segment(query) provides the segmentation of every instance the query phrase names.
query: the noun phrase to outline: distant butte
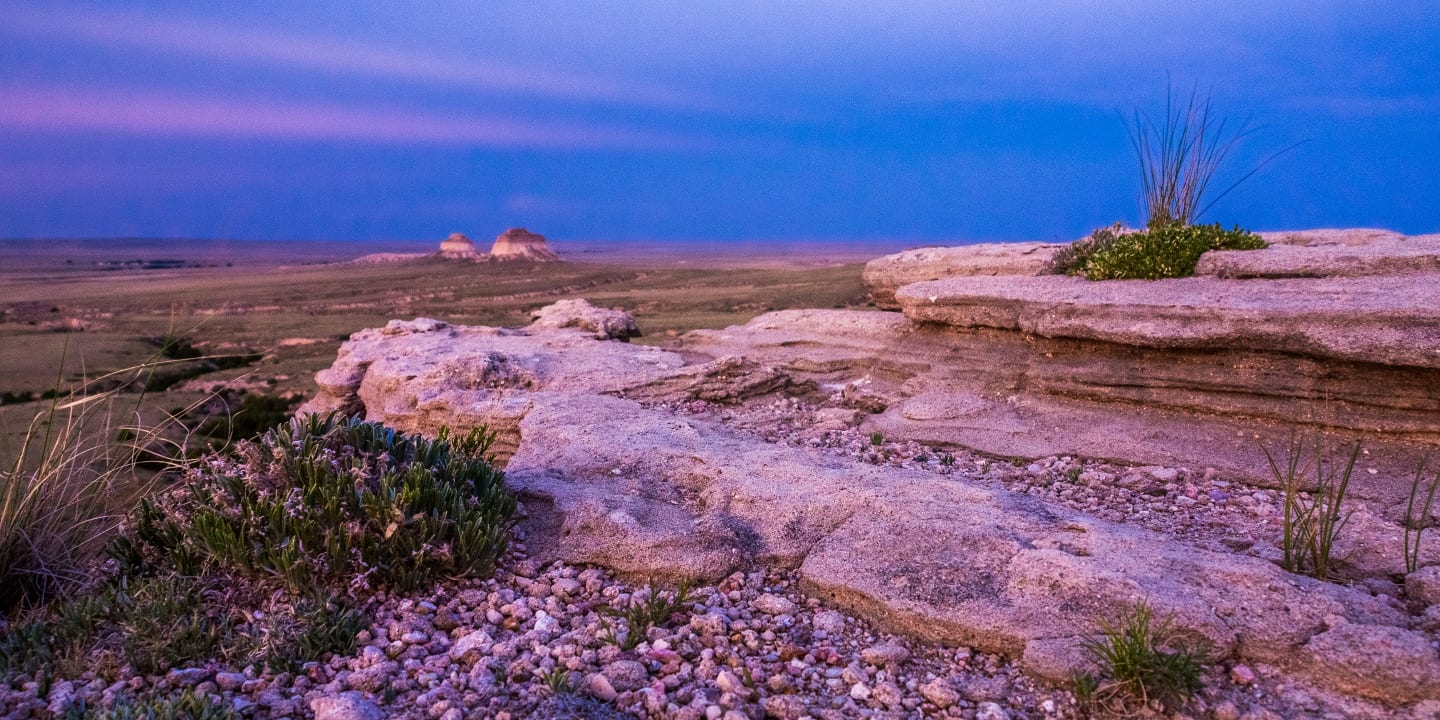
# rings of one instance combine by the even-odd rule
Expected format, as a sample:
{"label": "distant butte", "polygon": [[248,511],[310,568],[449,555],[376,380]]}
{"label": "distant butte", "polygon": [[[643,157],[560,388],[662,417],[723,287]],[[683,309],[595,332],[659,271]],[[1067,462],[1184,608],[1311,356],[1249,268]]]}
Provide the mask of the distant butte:
{"label": "distant butte", "polygon": [[490,258],[497,260],[515,260],[554,261],[559,259],[558,255],[548,247],[546,239],[543,235],[533,233],[524,228],[511,228],[497,237],[490,252]]}

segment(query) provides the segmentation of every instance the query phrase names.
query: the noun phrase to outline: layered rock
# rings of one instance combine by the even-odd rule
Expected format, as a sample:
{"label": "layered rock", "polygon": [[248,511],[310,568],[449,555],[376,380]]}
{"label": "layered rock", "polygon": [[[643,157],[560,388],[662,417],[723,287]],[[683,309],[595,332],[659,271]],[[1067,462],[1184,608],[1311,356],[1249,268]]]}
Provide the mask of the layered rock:
{"label": "layered rock", "polygon": [[553,261],[559,259],[557,254],[550,249],[544,236],[530,232],[523,228],[511,228],[497,237],[489,253],[490,259],[499,260]]}
{"label": "layered rock", "polygon": [[[807,588],[894,630],[1019,657],[1035,672],[1057,678],[1074,668],[1078,641],[1122,608],[1145,600],[1190,637],[1206,639],[1218,656],[1265,662],[1354,694],[1398,704],[1440,696],[1440,658],[1425,636],[1405,628],[1406,616],[1365,592],[1291,575],[1260,559],[1204,551],[1155,533],[1102,521],[1026,496],[971,485],[961,477],[876,467],[809,450],[769,444],[715,423],[632,400],[675,402],[716,395],[717,387],[749,388],[748,392],[814,392],[827,377],[849,374],[868,362],[871,381],[844,383],[856,401],[883,396],[950,358],[882,357],[870,347],[899,341],[901,348],[934,329],[915,327],[898,314],[809,311],[766,315],[746,327],[690,338],[685,354],[600,340],[593,329],[549,323],[520,330],[456,327],[433,321],[398,322],[351,336],[333,367],[317,378],[323,390],[307,410],[356,405],[372,419],[423,432],[485,424],[500,431],[510,455],[506,475],[526,501],[527,544],[539,557],[596,563],[637,575],[717,577],[756,561],[797,568]],[[694,351],[766,332],[810,342],[789,345],[794,371],[768,366],[755,356],[706,358]],[[825,327],[830,344],[799,328],[807,323]]]}
{"label": "layered rock", "polygon": [[[904,320],[879,335],[850,334],[842,339],[803,319],[786,331],[770,321],[687,339],[694,349],[714,355],[742,352],[799,369],[806,360],[785,349],[804,333],[822,333],[808,345],[849,348],[848,373],[872,367],[885,369],[875,385],[887,410],[869,423],[886,434],[934,442],[950,442],[1007,457],[1064,454],[1217,467],[1259,482],[1272,482],[1261,446],[1282,446],[1290,433],[1325,434],[1331,446],[1361,440],[1370,451],[1352,492],[1378,504],[1378,511],[1392,520],[1402,513],[1414,468],[1440,434],[1440,235],[1410,237],[1377,230],[1322,230],[1264,234],[1272,246],[1264,250],[1212,252],[1201,257],[1197,277],[1171,280],[1090,282],[1070,277],[1021,273],[989,277],[972,272],[963,257],[967,248],[951,248],[945,256],[955,273],[894,288],[869,268],[885,269],[886,277],[929,278],[942,269],[909,252],[871,262],[866,276],[877,303],[901,308]],[[974,263],[985,264],[993,251],[981,249]]]}

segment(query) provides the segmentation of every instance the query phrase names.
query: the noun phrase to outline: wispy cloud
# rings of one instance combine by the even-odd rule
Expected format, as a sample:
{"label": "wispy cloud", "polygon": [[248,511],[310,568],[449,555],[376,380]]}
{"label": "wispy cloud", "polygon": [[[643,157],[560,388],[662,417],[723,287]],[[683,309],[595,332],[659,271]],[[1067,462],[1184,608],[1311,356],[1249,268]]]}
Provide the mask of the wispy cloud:
{"label": "wispy cloud", "polygon": [[577,101],[685,110],[719,110],[718,103],[699,94],[665,86],[525,66],[491,60],[437,55],[363,42],[276,32],[265,28],[227,26],[180,18],[157,18],[89,10],[62,13],[12,8],[4,18],[7,31],[46,37],[68,37],[108,46],[167,52],[180,55],[340,75],[363,76]]}
{"label": "wispy cloud", "polygon": [[0,127],[18,130],[111,132],[157,136],[174,136],[448,144],[524,149],[606,149],[649,150],[684,149],[703,145],[699,140],[608,126],[539,122],[507,117],[471,115],[460,116],[353,108],[338,105],[182,96],[144,92],[126,92],[112,88],[82,88],[70,86],[14,85],[0,87]]}

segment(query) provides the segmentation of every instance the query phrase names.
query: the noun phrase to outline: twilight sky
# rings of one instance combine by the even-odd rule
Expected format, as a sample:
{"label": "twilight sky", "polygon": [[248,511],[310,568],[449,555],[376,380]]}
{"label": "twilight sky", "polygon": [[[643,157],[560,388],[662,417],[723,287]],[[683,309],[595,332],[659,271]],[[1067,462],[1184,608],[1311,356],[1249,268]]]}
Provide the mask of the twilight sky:
{"label": "twilight sky", "polygon": [[1139,221],[1138,173],[1121,113],[1160,109],[1168,77],[1181,92],[1197,86],[1234,122],[1257,126],[1217,182],[1222,187],[1275,150],[1302,141],[1201,218],[1259,229],[1370,225],[1414,233],[1440,231],[1440,15],[1429,1],[1170,2],[899,0],[643,0],[580,4],[569,0],[475,0],[212,3],[178,2],[0,3],[0,237],[105,236],[343,239],[438,239],[455,230],[485,239],[515,224],[561,239],[739,239],[1068,240],[1115,220]]}

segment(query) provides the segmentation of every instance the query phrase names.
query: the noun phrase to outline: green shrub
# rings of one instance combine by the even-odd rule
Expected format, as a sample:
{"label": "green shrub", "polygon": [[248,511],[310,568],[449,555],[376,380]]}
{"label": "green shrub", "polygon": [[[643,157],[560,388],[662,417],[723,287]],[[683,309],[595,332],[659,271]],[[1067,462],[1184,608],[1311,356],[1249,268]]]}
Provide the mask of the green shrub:
{"label": "green shrub", "polygon": [[128,568],[172,567],[183,573],[219,569],[283,581],[293,591],[307,591],[319,586],[384,585],[405,591],[445,577],[488,573],[505,550],[516,502],[486,455],[493,437],[481,429],[454,440],[444,433],[434,441],[356,419],[309,416],[271,430],[256,443],[241,444],[235,452],[196,471],[186,490],[163,503],[144,502],[137,515],[133,536],[116,545],[116,554]]}
{"label": "green shrub", "polygon": [[1142,602],[1117,623],[1102,621],[1100,637],[1086,639],[1082,646],[1100,668],[1101,677],[1081,673],[1072,678],[1076,697],[1090,704],[1120,709],[1136,705],[1142,708],[1153,700],[1173,711],[1187,702],[1200,690],[1204,653],[1193,648],[1179,647],[1165,648],[1175,643],[1168,621],[1153,623],[1153,612],[1147,603]]}
{"label": "green shrub", "polygon": [[1076,242],[1056,255],[1050,266],[1052,272],[1083,276],[1090,280],[1141,279],[1158,279],[1192,276],[1201,254],[1211,250],[1240,250],[1265,248],[1267,244],[1256,235],[1236,227],[1227,231],[1218,224],[1190,226],[1171,225],[1140,232],[1124,232],[1118,224],[1094,232],[1090,237]]}

